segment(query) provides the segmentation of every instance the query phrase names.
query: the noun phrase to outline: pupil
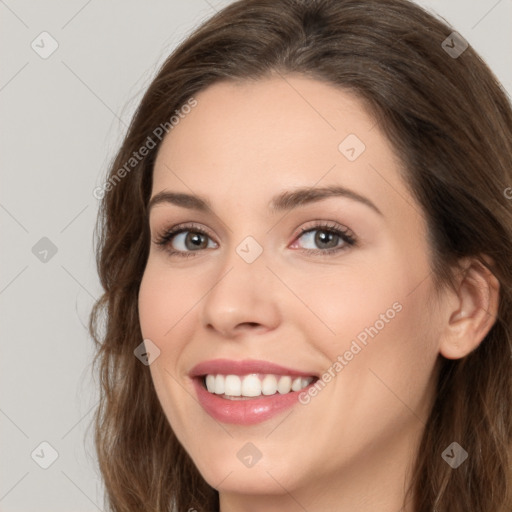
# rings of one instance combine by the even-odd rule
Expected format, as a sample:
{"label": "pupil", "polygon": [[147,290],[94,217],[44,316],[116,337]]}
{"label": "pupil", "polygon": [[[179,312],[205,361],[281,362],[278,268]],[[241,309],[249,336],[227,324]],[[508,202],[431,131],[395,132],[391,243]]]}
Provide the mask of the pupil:
{"label": "pupil", "polygon": [[197,247],[201,245],[201,239],[202,235],[198,233],[195,234],[189,237],[192,243],[195,247]]}
{"label": "pupil", "polygon": [[330,241],[332,241],[333,237],[338,236],[335,234],[322,231],[320,231],[317,236],[317,242],[320,242],[320,246],[323,243],[327,243]]}

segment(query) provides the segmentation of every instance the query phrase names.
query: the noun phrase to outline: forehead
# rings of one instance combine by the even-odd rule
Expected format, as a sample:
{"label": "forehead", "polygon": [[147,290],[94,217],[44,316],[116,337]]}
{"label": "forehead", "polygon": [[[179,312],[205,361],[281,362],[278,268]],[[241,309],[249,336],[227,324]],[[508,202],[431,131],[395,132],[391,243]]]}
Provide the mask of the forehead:
{"label": "forehead", "polygon": [[[228,157],[235,153],[247,160],[257,156],[259,160],[266,158],[277,159],[286,146],[298,153],[311,154],[315,149],[325,151],[330,149],[337,156],[339,142],[347,135],[352,133],[374,145],[377,137],[368,135],[376,124],[365,110],[363,102],[353,94],[322,82],[295,75],[284,77],[275,77],[252,81],[221,81],[196,94],[197,106],[184,116],[164,140],[160,152],[172,151],[176,157],[186,152],[189,159],[213,153],[219,158],[223,153]],[[288,153],[284,155],[289,158],[294,156]]]}
{"label": "forehead", "polygon": [[238,196],[244,202],[268,197],[276,192],[291,187],[339,184],[378,197],[380,203],[396,204],[397,193],[408,194],[398,172],[400,162],[386,137],[381,132],[362,101],[352,93],[323,82],[300,76],[286,76],[239,82],[223,81],[206,88],[195,96],[197,103],[166,136],[160,147],[155,165],[152,196],[164,189],[173,189],[215,198]]}

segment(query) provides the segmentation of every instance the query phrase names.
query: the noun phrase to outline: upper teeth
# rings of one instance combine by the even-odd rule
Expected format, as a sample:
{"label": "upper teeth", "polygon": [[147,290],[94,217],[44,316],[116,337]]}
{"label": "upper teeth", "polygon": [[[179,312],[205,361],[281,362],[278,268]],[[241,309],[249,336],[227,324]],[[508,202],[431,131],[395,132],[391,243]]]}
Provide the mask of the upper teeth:
{"label": "upper teeth", "polygon": [[277,391],[281,394],[289,393],[291,391],[299,391],[309,385],[313,379],[312,377],[300,377],[282,376],[270,374],[261,375],[257,374],[251,374],[243,376],[233,375],[218,375],[208,374],[205,379],[207,390],[211,393],[222,395],[235,396],[255,397],[262,395],[274,395]]}

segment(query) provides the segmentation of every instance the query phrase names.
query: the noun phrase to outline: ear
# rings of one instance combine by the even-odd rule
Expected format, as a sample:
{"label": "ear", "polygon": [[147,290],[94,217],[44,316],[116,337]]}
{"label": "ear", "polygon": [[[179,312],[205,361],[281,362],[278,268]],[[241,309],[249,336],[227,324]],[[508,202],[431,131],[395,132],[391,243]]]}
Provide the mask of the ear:
{"label": "ear", "polygon": [[[449,308],[448,319],[441,335],[439,348],[441,355],[449,359],[458,359],[464,357],[479,346],[496,321],[499,303],[499,282],[486,265],[475,259],[468,259],[463,262],[457,285],[458,290],[452,292],[450,299],[445,303]],[[487,262],[490,258],[484,258]]]}

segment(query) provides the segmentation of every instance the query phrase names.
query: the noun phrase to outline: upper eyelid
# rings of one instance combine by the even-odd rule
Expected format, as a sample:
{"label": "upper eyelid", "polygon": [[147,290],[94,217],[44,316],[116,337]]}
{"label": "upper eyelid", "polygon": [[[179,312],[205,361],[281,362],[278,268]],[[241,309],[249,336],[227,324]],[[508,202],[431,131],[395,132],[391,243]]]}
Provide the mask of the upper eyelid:
{"label": "upper eyelid", "polygon": [[[337,221],[327,220],[315,219],[309,221],[303,222],[292,230],[298,235],[302,233],[305,230],[313,229],[321,227],[335,229],[351,232],[353,231],[347,226]],[[178,223],[169,227],[165,227],[161,229],[155,228],[154,230],[150,228],[150,231],[155,233],[162,232],[168,232],[182,230],[188,230],[192,231],[195,229],[199,231],[202,231],[210,235],[213,232],[199,222],[192,221],[188,222]],[[312,224],[298,231],[299,227],[304,224],[308,224]]]}

